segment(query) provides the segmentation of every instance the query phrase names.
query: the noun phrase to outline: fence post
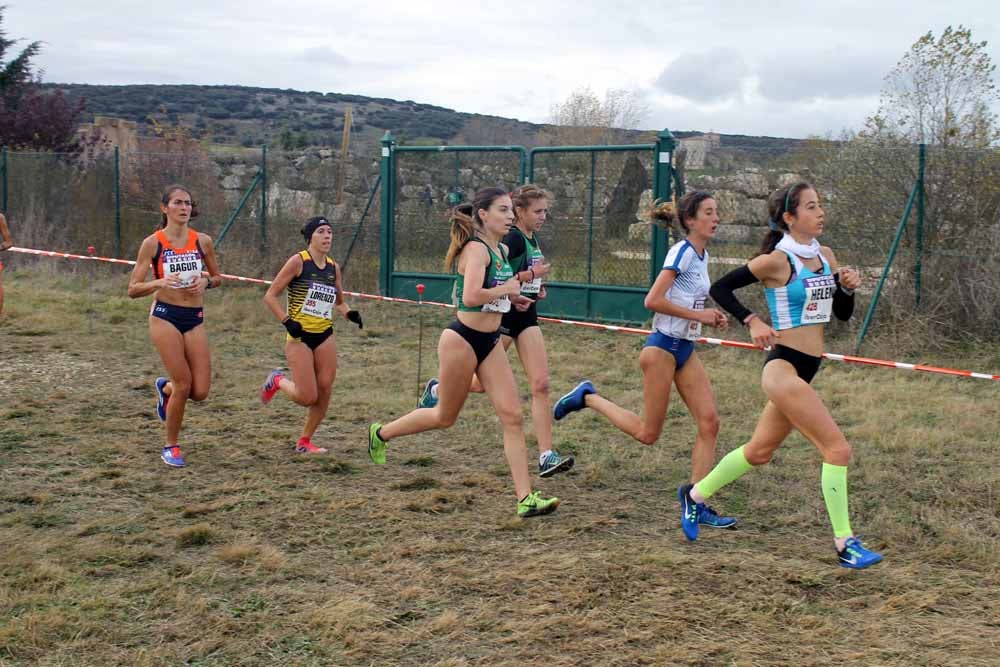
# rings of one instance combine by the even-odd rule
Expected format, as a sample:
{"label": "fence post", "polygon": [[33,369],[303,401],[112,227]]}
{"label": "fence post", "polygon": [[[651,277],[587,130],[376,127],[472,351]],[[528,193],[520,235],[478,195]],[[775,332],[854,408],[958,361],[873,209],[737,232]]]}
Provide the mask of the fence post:
{"label": "fence post", "polygon": [[261,176],[260,182],[261,192],[259,221],[261,237],[261,256],[265,255],[267,247],[267,148],[267,144],[261,146],[261,168],[260,172]]}
{"label": "fence post", "polygon": [[[590,151],[590,178],[588,192],[588,202],[587,221],[588,225],[587,248],[587,282],[588,286],[592,284],[593,242],[593,229],[596,171],[596,152]],[[588,312],[589,310],[589,289],[588,291]]]}
{"label": "fence post", "polygon": [[395,141],[388,129],[380,141],[381,145],[380,180],[381,184],[380,214],[381,220],[380,229],[381,235],[380,252],[379,283],[380,293],[387,296],[390,292],[390,283],[393,264],[394,251],[393,230],[393,204],[395,184],[395,176],[393,166],[393,149]]}
{"label": "fence post", "polygon": [[115,210],[115,252],[114,257],[118,258],[122,257],[121,209],[120,174],[120,147],[116,145],[114,149],[114,188]]}
{"label": "fence post", "polygon": [[921,301],[922,267],[922,257],[924,241],[924,228],[925,216],[924,199],[925,195],[924,180],[926,161],[926,144],[920,143],[919,148],[919,155],[917,184],[918,188],[916,201],[917,209],[917,223],[915,243],[916,256],[914,272],[915,276],[915,305],[919,306]]}
{"label": "fence post", "polygon": [[[658,134],[655,152],[653,199],[664,201],[671,199],[672,167],[672,155],[678,143],[669,129],[665,128]],[[663,263],[670,240],[668,231],[661,235],[658,231],[657,226],[653,223],[651,230],[650,255],[651,259],[649,280],[650,284],[654,283]]]}
{"label": "fence post", "polygon": [[897,229],[887,257],[885,265],[863,321],[855,346],[855,354],[858,354],[869,327],[885,283],[890,271],[904,231],[920,186],[919,180],[913,185],[902,217]]}

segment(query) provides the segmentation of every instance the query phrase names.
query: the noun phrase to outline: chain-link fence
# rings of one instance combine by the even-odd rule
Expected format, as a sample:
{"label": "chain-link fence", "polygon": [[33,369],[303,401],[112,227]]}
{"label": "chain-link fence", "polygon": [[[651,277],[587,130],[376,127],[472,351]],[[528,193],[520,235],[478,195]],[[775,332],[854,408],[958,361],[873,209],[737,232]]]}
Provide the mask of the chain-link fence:
{"label": "chain-link fence", "polygon": [[[752,257],[766,231],[767,198],[775,189],[801,179],[816,184],[828,217],[821,242],[832,247],[841,263],[859,267],[864,279],[853,324],[834,329],[856,337],[880,282],[880,303],[870,318],[872,331],[925,338],[929,346],[968,337],[997,339],[1000,300],[1000,152],[929,146],[922,162],[918,146],[859,140],[774,143],[726,138],[703,145],[684,139],[675,163],[687,190],[707,189],[717,198],[723,223],[709,249],[713,279]],[[193,226],[216,237],[229,225],[218,251],[224,272],[271,278],[288,256],[303,247],[299,227],[311,215],[325,215],[334,226],[333,258],[347,262],[347,289],[376,292],[379,288],[378,160],[371,154],[341,162],[330,149],[282,152],[226,147],[165,144],[158,150],[124,152],[89,155],[7,152],[3,164],[3,196],[17,245],[82,253],[92,244],[100,255],[133,257],[142,239],[160,224],[159,198],[165,185],[178,181],[190,187],[202,213]],[[533,157],[532,179],[555,194],[548,223],[539,232],[542,247],[553,265],[552,281],[644,288],[649,284],[651,226],[644,219],[652,200],[654,150],[619,152],[539,153]],[[393,204],[398,219],[393,244],[396,271],[440,273],[449,238],[448,208],[488,184],[512,189],[522,177],[519,153],[512,151],[459,152],[398,150]],[[744,290],[752,307],[764,310],[761,290]],[[913,200],[905,227],[900,224],[912,194]],[[30,259],[8,255],[4,259],[13,265]],[[344,187],[336,188],[342,168]]]}

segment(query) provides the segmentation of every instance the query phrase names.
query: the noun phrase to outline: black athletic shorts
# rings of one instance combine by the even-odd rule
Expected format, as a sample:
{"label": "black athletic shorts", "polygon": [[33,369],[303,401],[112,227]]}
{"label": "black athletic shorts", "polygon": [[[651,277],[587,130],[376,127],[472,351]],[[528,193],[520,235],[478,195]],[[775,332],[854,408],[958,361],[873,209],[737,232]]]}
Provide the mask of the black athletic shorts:
{"label": "black athletic shorts", "polygon": [[310,349],[314,351],[328,339],[333,333],[332,325],[323,332],[313,333],[303,331],[300,337],[297,339],[306,344]]}
{"label": "black athletic shorts", "polygon": [[500,335],[499,329],[492,332],[482,332],[471,328],[456,319],[447,328],[452,330],[459,334],[472,348],[477,359],[477,366],[483,362],[499,341]]}
{"label": "black athletic shorts", "polygon": [[780,345],[775,345],[769,353],[765,361],[765,365],[775,359],[780,359],[788,362],[795,368],[797,375],[807,383],[811,383],[819,369],[822,361],[822,357],[817,357]]}
{"label": "black athletic shorts", "polygon": [[531,306],[527,311],[521,312],[512,307],[510,311],[503,314],[501,324],[499,329],[500,333],[515,339],[525,330],[533,326],[538,326],[537,304],[533,302]]}

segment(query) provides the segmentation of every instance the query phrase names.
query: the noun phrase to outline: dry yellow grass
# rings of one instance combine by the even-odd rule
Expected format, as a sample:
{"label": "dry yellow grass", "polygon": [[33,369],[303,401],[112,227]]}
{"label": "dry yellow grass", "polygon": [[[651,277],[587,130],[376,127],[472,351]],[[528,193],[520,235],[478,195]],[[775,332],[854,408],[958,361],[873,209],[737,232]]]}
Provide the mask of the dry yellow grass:
{"label": "dry yellow grass", "polygon": [[[771,464],[719,493],[717,506],[741,518],[739,531],[712,532],[690,545],[678,529],[674,490],[687,475],[693,423],[676,399],[659,443],[643,448],[586,411],[557,424],[556,445],[579,459],[572,473],[536,483],[564,500],[557,514],[528,522],[517,520],[497,422],[484,397],[472,397],[456,427],[393,442],[384,468],[370,465],[364,449],[367,422],[399,415],[416,401],[416,317],[413,308],[362,302],[366,330],[337,325],[341,364],[330,413],[316,440],[331,450],[325,457],[301,457],[291,451],[304,411],[281,398],[262,410],[255,394],[268,369],[281,364],[281,331],[264,311],[255,289],[231,287],[209,294],[206,316],[213,348],[213,390],[207,403],[189,405],[183,438],[189,468],[170,470],[157,459],[161,428],[153,409],[151,382],[161,370],[145,331],[148,302],[124,300],[124,275],[81,287],[73,276],[42,269],[6,273],[7,307],[0,335],[0,665],[519,665],[995,665],[1000,654],[1000,469],[997,464],[1000,387],[993,383],[828,363],[815,382],[856,449],[851,474],[853,523],[887,559],[871,570],[853,573],[836,567],[819,486],[819,460],[812,447],[794,435]],[[587,375],[613,399],[639,407],[638,337],[590,332],[546,325],[555,394]],[[758,386],[760,357],[738,350],[699,348],[714,383],[722,418],[720,454],[746,440],[763,403]],[[995,371],[1000,348],[991,348],[920,361]],[[423,376],[432,372],[434,341],[448,314],[426,310]]]}

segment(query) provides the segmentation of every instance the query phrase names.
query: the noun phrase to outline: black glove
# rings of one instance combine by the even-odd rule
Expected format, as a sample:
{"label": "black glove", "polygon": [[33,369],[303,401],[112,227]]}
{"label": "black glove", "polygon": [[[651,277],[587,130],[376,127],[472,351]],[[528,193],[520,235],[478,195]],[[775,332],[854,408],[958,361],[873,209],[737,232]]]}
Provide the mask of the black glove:
{"label": "black glove", "polygon": [[346,318],[350,321],[358,325],[359,329],[363,329],[363,323],[362,318],[358,310],[349,310],[346,315]]}
{"label": "black glove", "polygon": [[295,338],[301,338],[303,331],[301,323],[290,318],[286,318],[282,323],[289,335]]}

